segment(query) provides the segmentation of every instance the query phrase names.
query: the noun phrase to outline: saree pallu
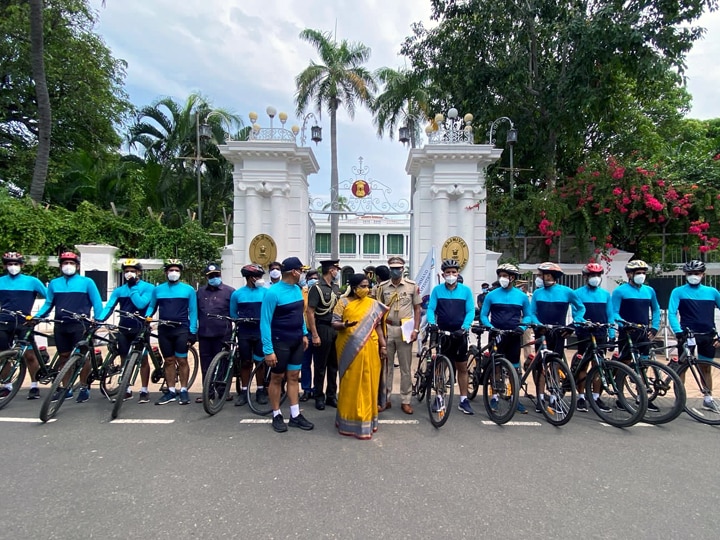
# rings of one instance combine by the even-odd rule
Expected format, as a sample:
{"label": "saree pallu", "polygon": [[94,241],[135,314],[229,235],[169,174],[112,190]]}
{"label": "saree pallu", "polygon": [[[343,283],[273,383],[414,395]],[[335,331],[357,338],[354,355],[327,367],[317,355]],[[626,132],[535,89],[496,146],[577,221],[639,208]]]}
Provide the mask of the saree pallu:
{"label": "saree pallu", "polygon": [[378,390],[381,368],[377,334],[375,328],[387,308],[382,304],[368,297],[361,299],[341,299],[336,306],[333,317],[337,321],[358,321],[357,325],[339,331],[336,342],[340,382],[336,418],[336,426],[341,434],[354,436],[360,439],[370,439],[378,427]]}

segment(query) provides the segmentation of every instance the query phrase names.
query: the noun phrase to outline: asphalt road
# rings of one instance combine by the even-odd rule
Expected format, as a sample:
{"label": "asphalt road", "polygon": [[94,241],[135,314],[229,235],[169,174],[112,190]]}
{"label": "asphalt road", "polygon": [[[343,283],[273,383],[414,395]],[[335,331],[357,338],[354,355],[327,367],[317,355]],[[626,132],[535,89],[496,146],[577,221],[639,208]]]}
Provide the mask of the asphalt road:
{"label": "asphalt road", "polygon": [[84,404],[65,402],[54,423],[36,423],[41,401],[26,401],[24,391],[0,413],[3,462],[0,538],[364,538],[376,537],[401,538],[717,538],[720,530],[720,473],[713,459],[719,447],[719,429],[698,424],[686,415],[663,427],[637,426],[622,430],[602,425],[592,413],[578,414],[564,428],[553,428],[536,413],[515,416],[517,424],[500,427],[489,423],[479,398],[474,402],[476,416],[464,416],[455,408],[447,424],[438,431],[430,425],[423,402],[412,417],[402,413],[397,406],[381,414],[381,420],[413,423],[382,424],[371,442],[339,436],[334,427],[334,408],[319,412],[309,402],[303,412],[316,426],[314,431],[277,434],[248,409],[229,405],[214,417],[208,417],[198,403],[185,406],[124,403],[121,421],[151,420],[164,423],[110,423],[110,404],[93,391],[91,400]]}

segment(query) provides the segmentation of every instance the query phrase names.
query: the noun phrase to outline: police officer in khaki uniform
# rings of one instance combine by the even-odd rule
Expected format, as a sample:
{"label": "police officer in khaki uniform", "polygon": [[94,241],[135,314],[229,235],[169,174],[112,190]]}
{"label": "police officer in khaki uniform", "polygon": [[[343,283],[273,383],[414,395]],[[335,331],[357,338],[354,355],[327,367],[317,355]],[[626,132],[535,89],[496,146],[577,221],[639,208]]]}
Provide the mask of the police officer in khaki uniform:
{"label": "police officer in khaki uniform", "polygon": [[[387,358],[385,368],[385,394],[380,392],[380,410],[392,407],[390,398],[393,384],[394,358],[396,354],[400,368],[401,378],[400,390],[401,396],[401,410],[407,414],[413,414],[411,403],[411,388],[412,384],[411,373],[412,353],[413,343],[417,338],[420,327],[421,310],[420,306],[422,302],[418,287],[415,282],[403,277],[405,262],[401,257],[391,257],[388,261],[391,277],[377,286],[375,298],[390,308],[385,316],[387,349]],[[401,326],[406,320],[413,320],[414,328],[409,342],[403,341]]]}

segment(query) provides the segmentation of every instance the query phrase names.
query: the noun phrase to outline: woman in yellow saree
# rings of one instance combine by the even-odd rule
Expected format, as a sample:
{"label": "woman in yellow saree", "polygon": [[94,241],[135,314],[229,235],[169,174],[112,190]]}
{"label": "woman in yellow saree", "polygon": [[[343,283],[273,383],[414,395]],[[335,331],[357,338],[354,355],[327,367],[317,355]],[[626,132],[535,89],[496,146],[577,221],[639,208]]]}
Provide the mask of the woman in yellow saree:
{"label": "woman in yellow saree", "polygon": [[369,283],[365,274],[355,274],[349,278],[350,295],[339,299],[334,310],[332,326],[338,331],[336,346],[340,381],[336,419],[336,426],[340,434],[354,436],[359,439],[371,439],[378,426],[378,389],[381,367],[381,357],[387,357],[386,344],[381,323],[382,317],[387,309],[384,305],[369,297]]}

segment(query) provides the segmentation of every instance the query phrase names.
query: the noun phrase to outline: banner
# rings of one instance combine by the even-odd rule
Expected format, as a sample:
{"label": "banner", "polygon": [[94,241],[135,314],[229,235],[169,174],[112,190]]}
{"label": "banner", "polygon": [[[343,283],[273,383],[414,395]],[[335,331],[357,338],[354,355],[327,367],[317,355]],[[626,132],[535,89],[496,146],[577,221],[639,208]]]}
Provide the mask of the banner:
{"label": "banner", "polygon": [[422,324],[424,327],[425,315],[433,287],[437,285],[437,273],[435,267],[435,257],[436,249],[432,247],[428,253],[414,280],[418,287],[422,299],[421,310],[421,316]]}

